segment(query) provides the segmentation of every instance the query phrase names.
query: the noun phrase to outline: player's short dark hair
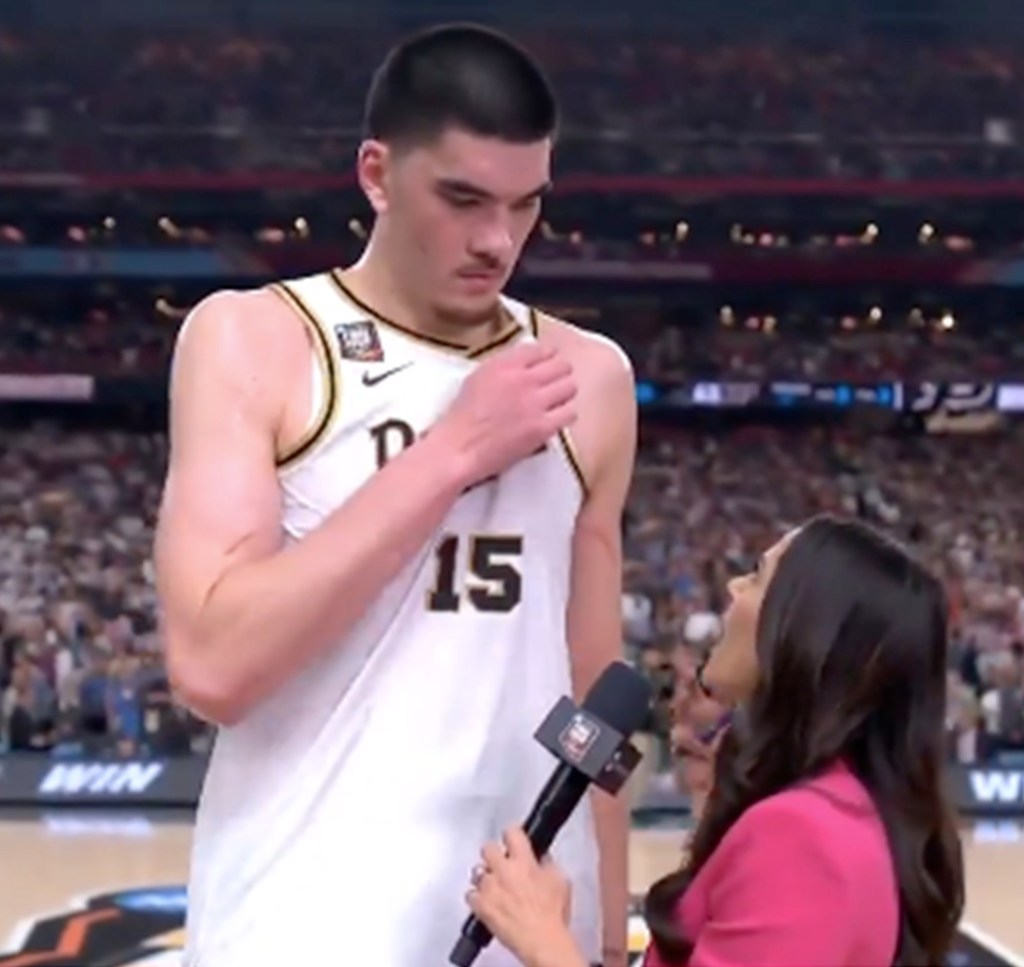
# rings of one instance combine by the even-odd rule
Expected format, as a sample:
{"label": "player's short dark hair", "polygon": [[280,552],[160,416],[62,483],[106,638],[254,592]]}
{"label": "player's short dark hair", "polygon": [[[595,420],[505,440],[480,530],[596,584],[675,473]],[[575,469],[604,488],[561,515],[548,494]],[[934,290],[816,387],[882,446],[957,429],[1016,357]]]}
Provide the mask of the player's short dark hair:
{"label": "player's short dark hair", "polygon": [[557,105],[550,83],[535,60],[511,39],[493,29],[471,24],[450,24],[418,32],[392,49],[374,75],[367,99],[365,114],[365,136],[404,147],[431,143],[452,127],[483,137],[491,137],[518,144],[534,143],[555,135],[558,118]]}

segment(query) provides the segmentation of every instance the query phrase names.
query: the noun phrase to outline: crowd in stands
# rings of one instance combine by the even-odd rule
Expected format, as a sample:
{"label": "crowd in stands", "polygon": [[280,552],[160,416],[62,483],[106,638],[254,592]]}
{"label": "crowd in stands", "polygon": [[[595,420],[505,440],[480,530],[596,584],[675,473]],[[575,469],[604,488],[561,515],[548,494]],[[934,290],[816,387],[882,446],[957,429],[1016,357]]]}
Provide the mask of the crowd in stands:
{"label": "crowd in stands", "polygon": [[162,668],[150,558],[153,526],[166,451],[161,439],[122,432],[65,432],[56,427],[34,426],[23,431],[0,430],[0,689],[5,737],[12,749],[108,750],[126,755],[141,751],[144,729],[155,711],[164,740],[172,740],[174,719],[187,731],[189,718],[171,705]]}
{"label": "crowd in stands", "polygon": [[684,641],[701,651],[717,633],[727,578],[751,566],[757,554],[810,514],[821,511],[860,515],[904,540],[944,579],[951,601],[952,648],[950,725],[960,759],[986,758],[1008,749],[1024,750],[1024,562],[1018,552],[1024,529],[1022,431],[1016,428],[1002,436],[965,439],[877,435],[832,429],[789,431],[750,427],[725,436],[689,434],[657,440],[644,450],[634,480],[627,534],[627,599],[632,641],[648,647]]}
{"label": "crowd in stands", "polygon": [[[596,324],[628,349],[641,378],[667,381],[800,379],[814,381],[1010,381],[1024,379],[1024,348],[1011,325],[983,325],[983,319],[945,320],[937,313],[908,315],[892,311],[874,320],[869,314],[827,317],[823,314],[749,313],[725,307],[717,311],[609,309]],[[189,306],[163,302],[159,308],[141,299],[103,305],[82,313],[42,315],[26,307],[0,307],[0,373],[85,373],[100,376],[158,375],[167,368],[181,319]]]}
{"label": "crowd in stands", "polygon": [[177,324],[152,312],[146,316],[98,308],[76,319],[45,319],[27,311],[0,307],[0,373],[85,373],[97,376],[127,376],[159,373],[167,364],[171,356],[177,331]]}
{"label": "crowd in stands", "polygon": [[[946,582],[951,603],[950,753],[971,762],[1024,746],[1024,565],[1019,550],[1024,532],[1024,430],[1013,428],[998,436],[951,439],[869,434],[865,431],[747,428],[721,435],[694,431],[644,440],[625,524],[627,562],[623,606],[629,646],[653,670],[666,663],[681,642],[698,654],[714,640],[725,605],[725,583],[789,528],[818,511],[859,514],[909,542]],[[206,749],[210,731],[173,704],[162,670],[150,554],[167,444],[161,435],[40,426],[0,430],[0,719],[5,741],[14,749],[73,755],[84,748],[116,754],[171,754]]]}
{"label": "crowd in stands", "polygon": [[[873,177],[891,179],[956,176],[994,178],[1021,175],[1024,159],[1015,135],[1024,114],[1019,92],[1024,66],[1021,46],[1008,39],[1003,47],[859,39],[847,43],[724,41],[697,36],[600,31],[583,25],[570,31],[525,31],[519,36],[545,63],[565,104],[562,163],[567,170],[709,176]],[[339,171],[349,168],[369,75],[395,36],[356,27],[343,31],[240,37],[132,32],[62,35],[0,35],[0,171],[234,171],[272,169]]]}
{"label": "crowd in stands", "polygon": [[690,380],[757,380],[780,379],[870,381],[991,381],[1024,376],[1024,349],[1011,328],[996,326],[965,331],[954,322],[950,329],[944,329],[940,318],[876,325],[869,316],[837,318],[777,317],[767,314],[738,314],[729,309],[724,320],[720,315],[697,326],[663,326],[655,316],[646,324],[634,318],[614,334],[636,361],[638,371],[648,378],[672,383]]}

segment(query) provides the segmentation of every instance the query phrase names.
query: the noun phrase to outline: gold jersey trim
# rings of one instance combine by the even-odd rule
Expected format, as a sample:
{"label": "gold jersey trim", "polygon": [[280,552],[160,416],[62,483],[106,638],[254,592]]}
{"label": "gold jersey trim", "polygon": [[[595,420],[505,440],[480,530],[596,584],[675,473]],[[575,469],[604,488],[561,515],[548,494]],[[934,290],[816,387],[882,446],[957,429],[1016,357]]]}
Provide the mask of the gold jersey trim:
{"label": "gold jersey trim", "polygon": [[287,282],[271,284],[270,289],[283,299],[297,314],[311,333],[313,350],[321,373],[323,393],[318,410],[313,421],[299,439],[276,458],[277,469],[290,468],[313,449],[325,436],[339,408],[341,385],[340,367],[331,348],[330,338],[324,326],[305,302]]}
{"label": "gold jersey trim", "polygon": [[507,344],[524,332],[523,328],[503,306],[502,310],[506,324],[493,338],[481,346],[474,348],[465,343],[446,339],[421,332],[397,322],[381,314],[352,291],[346,282],[340,269],[334,268],[329,273],[330,281],[342,296],[375,321],[408,337],[427,344],[436,349],[455,354],[466,358],[477,359],[498,348]]}
{"label": "gold jersey trim", "polygon": [[[562,449],[571,469],[579,484],[584,501],[588,499],[590,494],[590,489],[579,458],[577,450],[567,429],[563,429],[557,432]],[[529,309],[529,331],[536,340],[540,338],[540,315],[532,305]]]}

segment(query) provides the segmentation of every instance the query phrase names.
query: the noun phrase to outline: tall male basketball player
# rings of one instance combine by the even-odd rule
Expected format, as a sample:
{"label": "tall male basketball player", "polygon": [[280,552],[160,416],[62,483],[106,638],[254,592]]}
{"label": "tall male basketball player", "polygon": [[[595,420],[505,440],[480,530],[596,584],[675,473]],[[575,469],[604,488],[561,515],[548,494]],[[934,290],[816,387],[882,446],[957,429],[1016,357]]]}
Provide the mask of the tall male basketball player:
{"label": "tall male basketball player", "polygon": [[[171,455],[156,552],[169,670],[179,695],[200,715],[221,726],[199,808],[191,871],[186,962],[192,967],[320,967],[437,967],[444,965],[465,916],[464,895],[481,846],[524,817],[555,763],[531,736],[560,694],[581,694],[620,651],[620,518],[634,458],[636,412],[631,368],[616,346],[508,298],[503,291],[548,189],[556,108],[546,80],[526,54],[498,34],[454,25],[417,35],[391,52],[372,82],[357,177],[377,216],[366,254],[355,266],[253,291],[216,293],[194,309],[179,338],[172,377]],[[573,930],[590,957],[611,967],[626,965],[626,817],[624,803],[597,793],[558,838],[553,855],[574,881]],[[496,942],[477,961],[483,967],[515,963]]]}

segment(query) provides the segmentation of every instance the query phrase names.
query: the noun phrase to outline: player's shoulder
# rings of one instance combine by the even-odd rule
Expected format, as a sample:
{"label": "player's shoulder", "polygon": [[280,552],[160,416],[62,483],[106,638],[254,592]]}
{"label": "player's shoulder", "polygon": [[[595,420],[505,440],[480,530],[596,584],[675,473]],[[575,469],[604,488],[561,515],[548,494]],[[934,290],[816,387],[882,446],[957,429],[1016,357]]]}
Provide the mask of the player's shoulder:
{"label": "player's shoulder", "polygon": [[534,309],[538,339],[556,346],[567,354],[575,367],[584,371],[602,387],[612,391],[616,389],[632,394],[634,385],[634,375],[632,363],[626,352],[616,341],[604,334],[589,330],[549,313]]}
{"label": "player's shoulder", "polygon": [[186,352],[192,347],[201,347],[204,354],[211,353],[216,359],[224,352],[232,359],[268,358],[268,349],[286,353],[289,345],[300,348],[305,344],[305,329],[298,315],[279,293],[278,286],[274,284],[246,289],[221,289],[208,294],[191,308],[185,317],[177,335],[178,353]]}
{"label": "player's shoulder", "polygon": [[308,357],[308,340],[304,326],[294,311],[270,286],[246,289],[221,289],[210,293],[192,307],[184,318],[177,334],[174,355],[174,370],[220,372],[265,383],[278,373],[283,381],[292,376]]}
{"label": "player's shoulder", "polygon": [[277,285],[271,285],[244,289],[219,289],[208,294],[189,310],[179,331],[179,340],[202,340],[221,339],[236,336],[245,338],[250,344],[254,337],[282,338],[293,332],[301,332],[302,328],[295,314],[277,292]]}

